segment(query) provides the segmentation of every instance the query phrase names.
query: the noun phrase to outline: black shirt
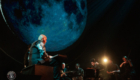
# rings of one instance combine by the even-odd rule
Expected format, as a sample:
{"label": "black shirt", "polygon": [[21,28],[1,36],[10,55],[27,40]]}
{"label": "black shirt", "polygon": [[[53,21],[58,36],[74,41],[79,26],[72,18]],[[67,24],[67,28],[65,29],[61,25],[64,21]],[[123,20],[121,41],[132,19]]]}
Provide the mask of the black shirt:
{"label": "black shirt", "polygon": [[119,68],[117,64],[111,63],[112,64],[108,64],[107,67],[107,71],[110,71],[108,72],[112,71],[120,69]]}
{"label": "black shirt", "polygon": [[95,62],[95,63],[94,67],[92,64],[91,67],[91,68],[96,69],[100,69],[100,65]]}
{"label": "black shirt", "polygon": [[130,74],[132,70],[132,67],[130,67],[129,63],[126,63],[122,65],[121,69],[121,73],[126,74]]}
{"label": "black shirt", "polygon": [[75,69],[74,71],[75,73],[73,74],[79,76],[77,75],[81,76],[84,76],[84,70],[81,68],[77,68],[79,69]]}

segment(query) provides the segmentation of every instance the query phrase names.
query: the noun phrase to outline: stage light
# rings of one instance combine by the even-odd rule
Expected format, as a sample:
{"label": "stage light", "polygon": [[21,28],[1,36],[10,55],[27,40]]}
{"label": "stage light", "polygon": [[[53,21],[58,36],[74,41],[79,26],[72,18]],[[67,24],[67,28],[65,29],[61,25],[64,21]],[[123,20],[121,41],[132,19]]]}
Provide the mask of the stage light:
{"label": "stage light", "polygon": [[104,60],[104,62],[107,62],[108,61],[105,57]]}

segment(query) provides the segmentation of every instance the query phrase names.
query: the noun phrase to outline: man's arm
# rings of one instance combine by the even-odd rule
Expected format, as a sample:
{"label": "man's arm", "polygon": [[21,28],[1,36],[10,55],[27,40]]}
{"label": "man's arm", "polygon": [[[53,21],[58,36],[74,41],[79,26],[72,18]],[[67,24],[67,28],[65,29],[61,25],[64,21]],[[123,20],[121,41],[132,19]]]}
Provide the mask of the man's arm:
{"label": "man's arm", "polygon": [[66,76],[66,74],[65,73],[61,73],[60,77]]}
{"label": "man's arm", "polygon": [[123,64],[127,63],[126,62],[122,62],[120,65],[120,68],[122,68]]}
{"label": "man's arm", "polygon": [[60,73],[60,77],[67,76],[66,73],[61,70]]}
{"label": "man's arm", "polygon": [[99,69],[100,67],[98,62],[95,62],[95,69]]}
{"label": "man's arm", "polygon": [[107,69],[106,73],[109,74],[114,73],[110,71],[109,70],[109,65],[107,65]]}
{"label": "man's arm", "polygon": [[44,51],[46,56],[48,56],[47,52],[46,54],[46,49],[44,43],[43,42],[39,42],[37,45],[37,47],[39,50],[43,50]]}
{"label": "man's arm", "polygon": [[112,71],[108,71],[108,68],[107,71],[108,74],[116,72],[120,72],[120,70],[117,64],[115,64],[116,68],[116,69]]}
{"label": "man's arm", "polygon": [[[42,55],[42,56],[39,57],[42,57],[43,56],[44,59],[50,56],[48,54],[46,51],[46,50],[45,46],[43,42],[41,42],[37,44],[37,47],[40,51]],[[42,53],[42,51],[43,51],[43,52]]]}

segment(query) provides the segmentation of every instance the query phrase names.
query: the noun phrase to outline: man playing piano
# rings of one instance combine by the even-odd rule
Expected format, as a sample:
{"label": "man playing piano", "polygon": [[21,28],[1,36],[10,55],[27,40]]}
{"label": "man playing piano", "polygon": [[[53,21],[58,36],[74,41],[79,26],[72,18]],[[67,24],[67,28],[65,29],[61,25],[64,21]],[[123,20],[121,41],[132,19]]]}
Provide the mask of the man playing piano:
{"label": "man playing piano", "polygon": [[[54,80],[59,80],[60,79],[59,72],[59,68],[61,64],[60,62],[55,59],[51,58],[54,57],[49,55],[46,53],[46,50],[45,45],[47,41],[47,37],[45,35],[41,34],[40,36],[39,34],[38,40],[33,43],[30,48],[29,53],[28,59],[29,65],[30,66],[35,64],[39,64],[44,65],[53,66],[54,67],[53,72]],[[47,59],[48,61],[49,62],[46,61]]]}

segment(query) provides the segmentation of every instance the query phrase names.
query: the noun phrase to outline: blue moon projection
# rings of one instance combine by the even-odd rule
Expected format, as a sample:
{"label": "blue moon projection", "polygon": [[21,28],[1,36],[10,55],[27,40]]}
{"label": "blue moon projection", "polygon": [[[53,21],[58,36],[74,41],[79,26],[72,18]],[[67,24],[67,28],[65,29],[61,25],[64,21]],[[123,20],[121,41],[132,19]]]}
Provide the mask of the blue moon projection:
{"label": "blue moon projection", "polygon": [[2,11],[4,14],[5,18],[7,22],[10,26],[11,30],[22,40],[27,44],[30,44],[37,40],[39,35],[41,34],[45,34],[47,37],[46,50],[50,52],[59,51],[64,49],[68,47],[74,43],[80,36],[84,30],[86,24],[87,14],[87,4],[86,0],[2,0]]}

